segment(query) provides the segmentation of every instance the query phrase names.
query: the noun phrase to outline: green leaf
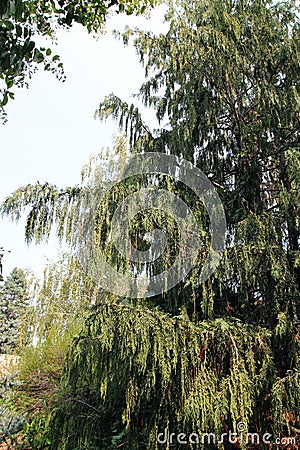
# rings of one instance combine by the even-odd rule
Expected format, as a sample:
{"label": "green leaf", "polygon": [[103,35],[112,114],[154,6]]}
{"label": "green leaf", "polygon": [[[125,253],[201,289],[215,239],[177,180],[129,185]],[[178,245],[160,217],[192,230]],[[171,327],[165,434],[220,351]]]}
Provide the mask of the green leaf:
{"label": "green leaf", "polygon": [[43,53],[41,53],[36,47],[34,50],[34,54],[33,61],[37,63],[40,63],[44,61],[44,57]]}
{"label": "green leaf", "polygon": [[23,33],[22,27],[18,24],[16,26],[16,33],[18,37],[21,37]]}
{"label": "green leaf", "polygon": [[5,81],[7,86],[7,89],[10,89],[13,85],[14,82],[13,79],[8,79],[8,77]]}

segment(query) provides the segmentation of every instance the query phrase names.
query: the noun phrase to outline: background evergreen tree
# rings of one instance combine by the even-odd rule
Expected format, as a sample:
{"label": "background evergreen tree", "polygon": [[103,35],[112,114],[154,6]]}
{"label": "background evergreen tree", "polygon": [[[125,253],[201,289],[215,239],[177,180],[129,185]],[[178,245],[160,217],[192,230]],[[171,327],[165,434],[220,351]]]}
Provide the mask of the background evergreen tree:
{"label": "background evergreen tree", "polygon": [[14,268],[5,281],[0,293],[0,321],[1,325],[0,346],[0,353],[13,353],[17,349],[21,342],[21,337],[20,332],[23,318],[29,305],[29,297],[27,276],[24,270],[18,268]]}

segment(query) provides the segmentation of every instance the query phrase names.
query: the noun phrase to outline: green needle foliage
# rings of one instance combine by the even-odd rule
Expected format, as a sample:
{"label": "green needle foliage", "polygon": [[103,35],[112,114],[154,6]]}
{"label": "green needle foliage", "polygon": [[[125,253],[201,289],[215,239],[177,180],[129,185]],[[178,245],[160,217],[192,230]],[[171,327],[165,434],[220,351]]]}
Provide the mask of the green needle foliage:
{"label": "green needle foliage", "polygon": [[4,285],[0,289],[0,323],[1,327],[0,344],[0,353],[15,353],[26,340],[26,336],[23,336],[22,329],[25,316],[29,307],[29,282],[26,274],[23,269],[14,268],[5,281]]}
{"label": "green needle foliage", "polygon": [[[274,372],[273,361],[270,349],[270,332],[262,329],[256,329],[235,319],[204,321],[196,325],[189,321],[185,314],[177,317],[140,307],[112,304],[98,308],[89,318],[81,334],[76,340],[68,357],[63,377],[64,395],[59,402],[58,410],[54,410],[51,424],[52,448],[68,449],[75,448],[115,448],[118,434],[119,444],[131,449],[149,448],[158,449],[157,434],[167,428],[173,431],[182,430],[188,434],[194,432],[200,434],[214,430],[219,437],[222,433],[225,420],[235,431],[237,422],[241,420],[248,422],[252,415],[255,403],[261,401],[266,409],[270,407],[270,399],[265,400]],[[76,430],[81,427],[80,435]]]}
{"label": "green needle foliage", "polygon": [[[300,427],[299,382],[300,263],[300,171],[299,132],[300,108],[299,85],[300,64],[299,31],[299,8],[291,1],[273,3],[266,0],[215,0],[191,1],[180,0],[171,3],[166,18],[170,27],[165,36],[128,29],[120,36],[126,45],[131,38],[145,68],[146,80],[137,95],[144,106],[155,110],[160,127],[153,131],[145,124],[138,108],[110,95],[101,103],[95,115],[101,119],[113,116],[127,135],[132,152],[169,152],[192,162],[209,176],[224,205],[228,225],[226,247],[222,261],[217,270],[205,283],[198,283],[205,253],[198,260],[188,278],[170,291],[147,300],[123,299],[123,304],[99,296],[95,310],[74,342],[64,368],[61,397],[51,415],[47,439],[51,440],[51,448],[68,449],[99,448],[158,449],[157,434],[166,428],[169,433],[198,433],[235,431],[239,421],[246,422],[247,430],[279,436],[281,432],[296,432]],[[38,184],[17,190],[2,206],[2,212],[18,220],[25,207],[30,207],[25,234],[28,241],[46,239],[53,228],[76,249],[83,239],[88,248],[90,235],[85,233],[90,217],[89,194],[101,189],[101,165],[84,171],[87,181],[79,187],[58,190],[55,186]],[[112,215],[121,199],[142,187],[159,186],[181,196],[193,208],[205,246],[209,239],[209,221],[203,207],[186,187],[167,176],[144,176],[134,180],[128,179],[106,197],[99,207],[94,229],[108,261],[119,269],[142,273],[143,268],[120,258],[110,239]],[[153,226],[167,230],[169,242],[165,256],[165,265],[171,264],[178,251],[178,231],[172,220],[151,211],[132,220],[131,236],[137,247],[146,245],[144,238]],[[223,448],[220,443],[210,448]]]}
{"label": "green needle foliage", "polygon": [[0,440],[1,444],[3,441],[8,445],[16,443],[18,433],[22,428],[26,421],[25,415],[16,413],[17,412],[13,410],[11,401],[19,384],[19,382],[15,380],[17,374],[0,376]]}
{"label": "green needle foliage", "polygon": [[138,96],[145,106],[154,109],[161,127],[157,130],[151,130],[144,123],[138,109],[111,94],[102,102],[96,114],[101,120],[112,115],[127,134],[136,151],[168,151],[193,162],[210,177],[222,200],[226,211],[228,227],[228,245],[223,262],[216,275],[203,286],[197,286],[197,270],[192,280],[198,299],[196,313],[203,317],[213,317],[216,312],[216,299],[232,314],[251,322],[275,327],[280,312],[286,312],[289,318],[296,322],[299,318],[299,206],[300,159],[299,154],[299,11],[293,2],[273,4],[267,1],[218,1],[188,2],[180,1],[170,7],[167,17],[170,27],[167,35],[157,35],[129,29],[121,35],[126,45],[131,37],[145,69],[146,79],[139,92]]}

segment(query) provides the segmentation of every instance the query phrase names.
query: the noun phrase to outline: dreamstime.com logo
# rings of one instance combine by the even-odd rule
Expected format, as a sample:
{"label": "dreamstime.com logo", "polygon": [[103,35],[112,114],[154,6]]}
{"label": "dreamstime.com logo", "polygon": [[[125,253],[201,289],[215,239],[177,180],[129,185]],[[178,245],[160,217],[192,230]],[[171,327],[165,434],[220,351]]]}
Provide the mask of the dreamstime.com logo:
{"label": "dreamstime.com logo", "polygon": [[261,445],[265,444],[268,445],[272,444],[279,445],[279,444],[286,445],[296,445],[296,438],[294,437],[274,438],[272,434],[268,433],[261,435],[257,433],[251,433],[247,432],[247,424],[244,422],[238,422],[236,428],[237,432],[229,431],[218,436],[213,432],[200,435],[194,432],[188,435],[184,433],[169,433],[167,429],[157,435],[157,442],[162,445],[168,444],[172,446],[180,445],[201,444],[204,446],[210,444],[219,445],[227,443],[232,444],[241,444],[245,443],[250,445]]}
{"label": "dreamstime.com logo", "polygon": [[[137,298],[154,296],[167,291],[176,285],[185,278],[194,266],[200,250],[202,241],[201,232],[191,208],[180,198],[168,190],[159,188],[158,180],[161,175],[172,177],[175,183],[179,182],[194,192],[206,209],[209,219],[210,246],[199,277],[199,282],[204,282],[215,270],[219,262],[224,249],[226,228],[226,220],[224,210],[218,194],[209,179],[197,168],[193,164],[174,156],[161,153],[145,153],[111,161],[106,177],[99,188],[89,192],[89,210],[86,215],[87,221],[83,228],[86,241],[82,243],[80,258],[85,267],[87,272],[101,288],[117,295]],[[145,251],[140,251],[132,244],[130,236],[130,222],[137,214],[142,213],[150,209],[157,209],[173,218],[180,232],[180,249],[185,250],[177,252],[176,259],[171,267],[167,267],[159,273],[152,276],[147,275],[146,270],[142,273],[133,273],[132,264],[128,264],[128,270],[124,272],[115,267],[107,261],[100,248],[96,231],[97,215],[102,201],[112,188],[130,177],[138,177],[152,174],[153,184],[128,195],[117,207],[112,218],[110,236],[118,252],[130,262],[140,264],[153,262],[162,255],[166,247],[166,240],[164,231],[160,229],[153,229],[150,236],[150,248]]]}

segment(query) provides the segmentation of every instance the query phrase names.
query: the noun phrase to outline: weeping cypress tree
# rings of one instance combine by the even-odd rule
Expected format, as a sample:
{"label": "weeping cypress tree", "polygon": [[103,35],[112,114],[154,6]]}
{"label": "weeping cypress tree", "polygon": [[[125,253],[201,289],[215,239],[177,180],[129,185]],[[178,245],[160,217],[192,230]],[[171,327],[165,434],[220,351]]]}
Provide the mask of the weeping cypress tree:
{"label": "weeping cypress tree", "polygon": [[[228,227],[227,244],[223,259],[216,272],[204,284],[198,282],[202,259],[198,261],[188,279],[171,290],[149,300],[111,299],[96,306],[70,351],[63,373],[61,398],[49,418],[51,448],[68,449],[99,448],[153,449],[161,447],[157,438],[159,433],[215,433],[218,438],[226,431],[238,432],[238,422],[246,423],[246,431],[239,436],[236,445],[246,449],[245,432],[252,431],[262,434],[267,431],[278,437],[282,431],[294,434],[299,428],[299,316],[300,310],[299,193],[300,171],[299,142],[299,11],[292,1],[274,4],[266,0],[241,1],[217,0],[198,2],[181,0],[169,6],[167,16],[169,31],[163,36],[129,29],[120,35],[126,45],[132,37],[145,71],[146,80],[138,94],[144,106],[155,109],[160,128],[152,131],[143,121],[139,110],[111,94],[102,102],[96,114],[101,120],[112,115],[127,134],[131,149],[137,152],[169,152],[192,162],[209,176],[225,206]],[[57,223],[57,233],[76,246],[78,236],[74,224],[89,213],[83,202],[86,186],[61,191],[50,185],[38,185],[19,190],[3,204],[2,211],[18,219],[23,206],[31,206],[26,231],[27,240],[47,237],[53,224]],[[109,240],[112,212],[122,197],[132,192],[128,180],[100,206],[97,226],[100,242],[110,261],[122,266],[129,263],[118,258]],[[160,185],[184,196],[193,206],[204,233],[209,234],[207,218],[191,193],[166,176],[159,179]],[[132,227],[133,238],[142,239],[152,221],[166,223],[151,210],[148,215],[136,217]],[[193,448],[232,448],[232,444],[199,442],[195,438],[183,446]],[[176,230],[168,218],[171,248],[176,247]],[[150,184],[149,176],[135,182],[135,190]],[[92,181],[97,184],[96,170]],[[164,448],[171,445],[168,438]]]}

